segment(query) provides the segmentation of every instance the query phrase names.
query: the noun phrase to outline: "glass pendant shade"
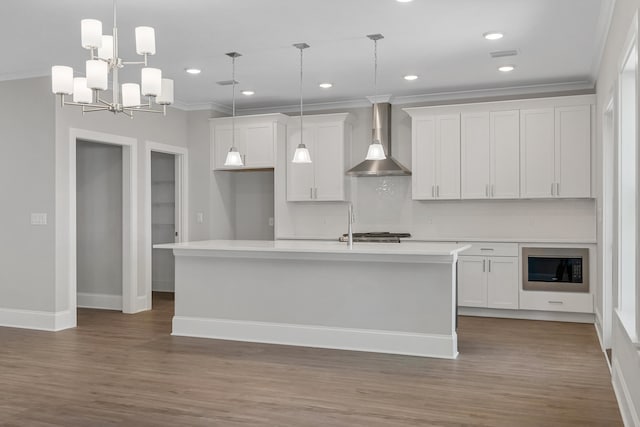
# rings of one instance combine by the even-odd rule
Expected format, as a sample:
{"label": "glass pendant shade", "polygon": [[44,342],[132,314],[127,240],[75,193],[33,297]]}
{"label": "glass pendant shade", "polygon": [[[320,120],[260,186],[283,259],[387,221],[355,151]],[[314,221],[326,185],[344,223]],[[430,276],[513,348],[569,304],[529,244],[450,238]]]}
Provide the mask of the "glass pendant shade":
{"label": "glass pendant shade", "polygon": [[91,49],[98,48],[102,47],[102,25],[101,21],[93,19],[82,19],[81,22],[81,43],[83,48],[87,49]]}
{"label": "glass pendant shade", "polygon": [[122,103],[123,107],[135,107],[140,106],[140,86],[135,83],[127,83],[122,85]]}
{"label": "glass pendant shade", "polygon": [[161,93],[162,85],[162,77],[161,70],[156,68],[150,68],[146,67],[141,69],[141,88],[143,96],[157,96]]}
{"label": "glass pendant shade", "polygon": [[293,156],[292,163],[304,164],[308,164],[312,163],[310,154],[308,148],[303,144],[299,144],[296,149]]}
{"label": "glass pendant shade", "polygon": [[87,86],[87,78],[78,77],[73,79],[73,102],[84,104],[88,104],[92,103],[93,99],[93,94],[91,90]]}
{"label": "glass pendant shade", "polygon": [[105,90],[108,88],[108,64],[101,60],[87,60],[86,63],[86,67],[87,85],[90,89]]}
{"label": "glass pendant shade", "polygon": [[62,94],[69,95],[73,93],[73,71],[72,67],[64,66],[52,66],[52,92],[59,95]]}
{"label": "glass pendant shade", "polygon": [[224,166],[243,166],[243,162],[240,154],[236,148],[232,147],[227,154]]}
{"label": "glass pendant shade", "polygon": [[160,105],[171,105],[174,101],[174,84],[172,79],[162,79],[161,88],[161,92],[156,98],[156,103]]}
{"label": "glass pendant shade", "polygon": [[375,141],[370,144],[367,154],[366,160],[382,160],[387,159],[382,145],[379,141]]}
{"label": "glass pendant shade", "polygon": [[107,35],[102,35],[102,46],[98,50],[98,57],[105,60],[113,60],[113,36]]}
{"label": "glass pendant shade", "polygon": [[155,33],[154,28],[145,26],[135,27],[136,52],[141,55],[146,55],[144,54],[153,55],[156,53],[155,40]]}

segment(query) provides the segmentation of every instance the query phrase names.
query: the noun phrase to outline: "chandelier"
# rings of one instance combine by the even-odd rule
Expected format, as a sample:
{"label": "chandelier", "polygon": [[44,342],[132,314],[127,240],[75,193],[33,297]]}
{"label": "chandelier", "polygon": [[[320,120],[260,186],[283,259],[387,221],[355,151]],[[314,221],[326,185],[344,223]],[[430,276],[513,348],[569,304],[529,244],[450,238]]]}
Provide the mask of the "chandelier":
{"label": "chandelier", "polygon": [[[73,67],[64,66],[52,66],[52,92],[60,97],[61,106],[70,105],[82,107],[82,112],[109,111],[115,114],[123,113],[132,118],[134,112],[146,112],[166,114],[166,106],[173,103],[173,80],[162,78],[162,73],[160,69],[148,67],[148,57],[156,53],[154,28],[145,26],[135,27],[136,52],[143,57],[142,61],[130,62],[124,61],[119,57],[116,0],[113,0],[113,35],[102,35],[102,22],[94,19],[82,19],[81,24],[81,46],[90,51],[90,59],[86,61],[86,77],[74,77]],[[120,86],[118,72],[127,65],[142,65],[140,83],[125,83]],[[108,89],[109,74],[111,74],[112,97],[110,101],[102,98],[101,94]],[[143,101],[141,95],[147,98]]]}

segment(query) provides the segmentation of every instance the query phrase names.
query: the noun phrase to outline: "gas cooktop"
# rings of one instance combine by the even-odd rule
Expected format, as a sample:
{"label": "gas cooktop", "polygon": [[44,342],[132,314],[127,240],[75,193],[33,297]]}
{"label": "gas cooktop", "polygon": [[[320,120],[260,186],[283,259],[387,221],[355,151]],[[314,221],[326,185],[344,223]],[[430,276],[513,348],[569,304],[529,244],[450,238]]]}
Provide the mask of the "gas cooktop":
{"label": "gas cooktop", "polygon": [[[353,242],[368,242],[391,243],[400,243],[402,238],[407,238],[411,237],[411,233],[402,233],[380,232],[367,232],[363,233],[353,233]],[[339,241],[344,242],[348,241],[348,234],[343,234],[339,239]]]}

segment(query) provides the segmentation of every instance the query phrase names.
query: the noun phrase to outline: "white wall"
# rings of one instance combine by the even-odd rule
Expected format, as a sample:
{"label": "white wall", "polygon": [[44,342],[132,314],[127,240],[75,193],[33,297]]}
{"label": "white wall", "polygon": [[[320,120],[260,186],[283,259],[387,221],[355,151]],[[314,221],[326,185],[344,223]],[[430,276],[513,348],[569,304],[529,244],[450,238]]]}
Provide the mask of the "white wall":
{"label": "white wall", "polygon": [[[640,425],[640,348],[634,344],[621,323],[614,313],[612,343],[614,385],[626,426]],[[623,47],[632,18],[640,6],[640,0],[617,0],[615,6],[612,19],[598,76],[597,89],[598,130],[602,129],[602,114],[605,110],[618,75],[618,68],[623,52]],[[602,194],[603,181],[602,167],[598,167],[596,179],[598,191],[598,215],[601,216],[603,199]],[[602,159],[603,148],[602,143],[602,135],[599,130],[596,154],[598,159]],[[598,246],[603,246],[602,237],[599,233]]]}
{"label": "white wall", "polygon": [[231,175],[233,190],[235,197],[235,211],[234,238],[240,240],[274,240],[274,227],[269,224],[269,218],[274,218],[274,172],[271,170],[261,171],[226,173]]}
{"label": "white wall", "polygon": [[[350,178],[352,198],[356,219],[353,231],[388,231],[411,232],[414,238],[426,240],[505,239],[519,239],[523,241],[533,241],[541,239],[558,240],[595,241],[595,202],[591,200],[433,201],[411,201],[411,177]],[[345,203],[288,203],[278,200],[277,237],[286,238],[297,237],[333,239],[346,232],[347,210]],[[392,110],[392,155],[407,167],[411,168],[411,118],[397,105]],[[371,108],[340,110],[352,113],[354,121],[350,168],[365,158],[371,132]],[[278,155],[278,166],[284,170],[287,159]],[[286,194],[284,180],[277,179],[281,194]]]}
{"label": "white wall", "polygon": [[[138,242],[142,242],[142,234],[145,230],[144,223],[143,202],[145,194],[144,177],[149,171],[145,171],[144,152],[145,141],[149,140],[160,143],[187,147],[187,112],[169,108],[166,117],[159,114],[138,113],[133,120],[123,115],[115,115],[105,112],[90,113],[83,115],[78,107],[60,107],[59,102],[55,108],[56,191],[56,213],[60,220],[56,225],[56,311],[61,312],[66,311],[69,306],[70,278],[67,274],[70,261],[68,247],[69,225],[66,220],[69,216],[69,135],[72,128],[126,137],[135,138],[137,142],[135,149],[137,156],[137,193],[138,205],[136,223],[139,236]],[[145,296],[146,270],[144,266],[145,249],[142,244],[138,244],[135,260],[137,264],[137,295],[142,302]]]}
{"label": "white wall", "polygon": [[[54,100],[50,92],[48,78],[0,82],[0,204],[0,221],[3,225],[3,245],[0,245],[0,324],[20,326],[20,310],[51,313],[55,310],[54,297],[54,260],[55,238],[54,170],[55,128],[53,112]],[[49,223],[44,226],[30,226],[30,213],[47,213]]]}
{"label": "white wall", "polygon": [[122,147],[113,145],[79,142],[77,148],[77,290],[78,294],[122,295],[123,253],[123,205],[122,201],[123,175]]}

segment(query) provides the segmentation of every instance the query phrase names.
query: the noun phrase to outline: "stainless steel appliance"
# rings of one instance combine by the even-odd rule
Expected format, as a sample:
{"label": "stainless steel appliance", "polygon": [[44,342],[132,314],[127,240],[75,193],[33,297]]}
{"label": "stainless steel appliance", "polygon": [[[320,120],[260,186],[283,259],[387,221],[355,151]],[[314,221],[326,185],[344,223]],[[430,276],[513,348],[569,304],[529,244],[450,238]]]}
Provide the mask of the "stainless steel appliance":
{"label": "stainless steel appliance", "polygon": [[589,292],[589,250],[585,248],[556,248],[524,247],[522,251],[523,290],[528,291]]}
{"label": "stainless steel appliance", "polygon": [[[407,238],[411,237],[411,233],[402,233],[380,232],[367,232],[363,233],[352,233],[353,242],[368,242],[391,243],[400,243],[402,238]],[[345,234],[339,238],[339,241],[344,242],[348,242],[348,234]]]}

